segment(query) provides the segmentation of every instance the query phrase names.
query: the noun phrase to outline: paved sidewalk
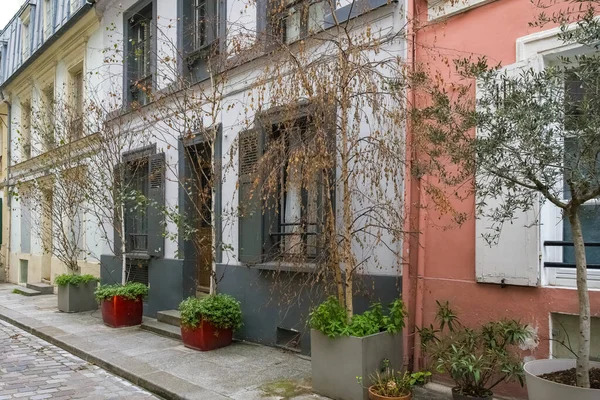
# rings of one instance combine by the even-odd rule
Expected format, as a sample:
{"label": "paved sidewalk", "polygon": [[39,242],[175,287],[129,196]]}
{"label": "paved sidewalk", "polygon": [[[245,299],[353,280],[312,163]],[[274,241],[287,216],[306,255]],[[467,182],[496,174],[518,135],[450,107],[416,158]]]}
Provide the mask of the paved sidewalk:
{"label": "paved sidewalk", "polygon": [[83,360],[4,321],[0,321],[0,400],[13,399],[29,399],[33,400],[50,399],[116,399],[125,398],[134,400],[143,399],[156,399],[156,397],[124,380],[109,373]]}
{"label": "paved sidewalk", "polygon": [[[310,392],[310,360],[278,349],[247,343],[237,343],[225,348],[209,352],[200,352],[185,348],[180,341],[159,336],[136,327],[115,329],[104,326],[99,311],[74,314],[61,313],[56,309],[57,297],[53,295],[27,297],[12,293],[13,284],[0,284],[0,319],[17,326],[83,359],[150,391],[162,397],[173,399],[242,400],[276,400],[281,399],[308,400],[325,399]],[[444,400],[450,398],[423,389],[414,397],[419,400]]]}

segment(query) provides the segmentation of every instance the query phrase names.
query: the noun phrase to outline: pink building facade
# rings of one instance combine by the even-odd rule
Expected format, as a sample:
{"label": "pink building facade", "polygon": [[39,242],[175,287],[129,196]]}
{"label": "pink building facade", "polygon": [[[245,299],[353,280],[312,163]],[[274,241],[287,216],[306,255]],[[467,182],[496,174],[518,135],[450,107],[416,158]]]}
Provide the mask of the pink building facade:
{"label": "pink building facade", "polygon": [[[407,361],[419,366],[424,360],[414,328],[434,323],[436,300],[449,301],[465,325],[474,326],[493,319],[514,318],[530,325],[538,334],[539,342],[533,350],[523,353],[529,358],[568,357],[568,352],[557,341],[570,337],[571,342],[576,341],[578,308],[574,268],[550,268],[551,263],[570,263],[572,256],[564,247],[547,245],[552,241],[568,241],[560,213],[556,207],[545,203],[532,212],[520,215],[517,221],[503,230],[498,245],[491,248],[479,238],[487,227],[486,222],[474,219],[475,198],[455,203],[454,207],[472,217],[460,227],[453,227],[447,217],[429,207],[419,206],[430,203],[423,189],[430,177],[419,180],[412,179],[407,195],[410,219],[407,228],[418,233],[405,246],[406,261],[403,285],[403,296],[410,309],[410,319],[405,340]],[[414,48],[411,61],[428,65],[431,73],[436,73],[449,83],[456,79],[452,59],[486,55],[491,64],[500,63],[507,68],[522,66],[540,69],[558,60],[560,55],[584,51],[576,46],[565,46],[558,38],[558,27],[549,25],[541,29],[529,26],[541,12],[551,15],[552,9],[542,10],[527,0],[500,0],[496,1],[462,0],[450,2],[435,0],[423,1],[415,0],[408,3],[408,15],[412,22],[410,36]],[[592,314],[592,358],[600,358],[600,269],[588,272]],[[600,213],[591,213],[584,228],[584,236],[591,242],[600,234]],[[525,391],[517,385],[506,385],[495,390],[499,394],[526,397]],[[588,253],[588,264],[600,264],[600,256]],[[418,105],[421,100],[415,93],[409,94]],[[556,7],[567,7],[567,2]]]}

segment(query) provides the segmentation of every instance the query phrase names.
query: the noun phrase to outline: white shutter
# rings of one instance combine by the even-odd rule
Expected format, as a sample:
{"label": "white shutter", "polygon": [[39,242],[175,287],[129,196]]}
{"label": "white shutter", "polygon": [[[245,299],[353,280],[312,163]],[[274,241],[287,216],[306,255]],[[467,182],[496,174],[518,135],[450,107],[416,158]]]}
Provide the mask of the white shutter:
{"label": "white shutter", "polygon": [[[539,223],[539,207],[537,203],[533,210],[515,213],[513,220],[504,224],[495,244],[490,245],[483,237],[491,232],[492,221],[486,218],[478,218],[476,222],[476,282],[526,286],[538,286],[540,282],[540,246]],[[540,56],[526,61],[521,61],[506,67],[502,70],[507,76],[516,75],[525,68],[534,68],[538,70],[543,67],[543,61]],[[500,203],[500,200],[487,198],[485,201],[490,210]],[[476,198],[476,202],[480,202],[481,198]]]}

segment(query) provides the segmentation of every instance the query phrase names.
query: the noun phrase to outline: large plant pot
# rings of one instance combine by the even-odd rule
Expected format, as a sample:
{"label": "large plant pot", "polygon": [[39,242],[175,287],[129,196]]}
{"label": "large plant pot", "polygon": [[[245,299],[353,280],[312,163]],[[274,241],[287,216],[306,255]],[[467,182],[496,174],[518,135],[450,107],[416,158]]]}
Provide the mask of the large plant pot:
{"label": "large plant pot", "polygon": [[[356,337],[350,336],[331,339],[316,330],[311,330],[311,361],[313,390],[322,395],[337,400],[367,400],[369,396],[368,388],[362,386],[365,385],[370,385],[368,377],[381,368],[384,359],[389,359],[391,368],[395,370],[401,370],[403,353],[402,344],[402,333],[392,335],[384,332],[364,337]],[[357,377],[363,378],[363,385],[357,382]]]}
{"label": "large plant pot", "polygon": [[112,298],[103,300],[101,305],[103,321],[107,325],[114,328],[139,325],[142,322],[143,306],[142,298],[134,299],[129,299],[119,296],[113,296]]}
{"label": "large plant pot", "polygon": [[454,387],[453,389],[452,387],[452,396],[454,400],[492,400],[493,398],[493,394],[483,397],[476,397],[464,395],[460,393],[459,394],[459,389],[458,387]]}
{"label": "large plant pot", "polygon": [[369,387],[368,392],[369,390],[369,400],[411,400],[412,398],[412,394],[409,394],[405,396],[401,396],[389,397],[379,395],[373,392],[372,387]]}
{"label": "large plant pot", "polygon": [[232,343],[233,335],[232,329],[223,329],[217,328],[209,322],[202,320],[199,326],[195,328],[181,327],[181,333],[183,342],[186,347],[202,351],[208,351],[227,346]]}
{"label": "large plant pot", "polygon": [[[575,368],[576,364],[576,359],[544,359],[527,362],[524,366],[528,394],[529,400],[596,400],[600,399],[600,389],[587,389],[554,382],[538,377],[543,374]],[[600,368],[600,362],[590,362],[590,367]]]}
{"label": "large plant pot", "polygon": [[58,286],[58,307],[59,311],[71,313],[77,312],[92,311],[97,309],[98,305],[94,295],[97,285],[96,280],[85,284],[74,285],[70,284]]}

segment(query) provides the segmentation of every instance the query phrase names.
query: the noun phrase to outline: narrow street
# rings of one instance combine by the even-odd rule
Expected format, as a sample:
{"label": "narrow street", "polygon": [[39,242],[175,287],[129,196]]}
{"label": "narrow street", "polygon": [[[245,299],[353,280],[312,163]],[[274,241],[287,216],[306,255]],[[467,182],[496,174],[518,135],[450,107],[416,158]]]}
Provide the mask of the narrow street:
{"label": "narrow street", "polygon": [[81,359],[4,321],[0,321],[0,400],[15,399],[74,399],[78,398],[93,399],[116,399],[120,398],[135,399],[152,399],[156,397],[124,380],[109,373],[98,367],[88,363]]}

